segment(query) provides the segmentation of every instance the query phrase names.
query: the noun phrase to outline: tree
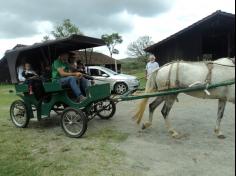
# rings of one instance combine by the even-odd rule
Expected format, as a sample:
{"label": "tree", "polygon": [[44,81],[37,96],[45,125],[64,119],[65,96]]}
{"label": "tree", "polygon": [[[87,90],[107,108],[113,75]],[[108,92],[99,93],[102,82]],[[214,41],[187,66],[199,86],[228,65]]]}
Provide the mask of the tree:
{"label": "tree", "polygon": [[139,59],[142,62],[146,63],[147,61],[148,56],[149,54],[143,50],[154,43],[155,42],[151,41],[151,37],[149,36],[141,36],[143,37],[139,37],[136,41],[132,42],[129,44],[127,50],[128,48],[128,55],[132,56],[130,57],[135,57]]}
{"label": "tree", "polygon": [[[79,27],[78,27],[69,20],[71,19],[66,19],[61,23],[63,24],[54,25],[54,29],[51,33],[54,39],[65,38],[63,37],[68,37],[73,34],[83,35],[83,34],[79,29]],[[50,36],[48,35],[47,35],[43,37],[43,41],[47,41],[50,40]]]}
{"label": "tree", "polygon": [[[112,33],[111,35],[105,34],[100,37],[103,39],[107,46],[110,53],[110,57],[112,58],[112,55],[115,54],[119,54],[119,50],[115,49],[115,47],[117,44],[121,44],[123,42],[122,37],[123,36],[121,36],[117,33]],[[115,61],[115,69],[117,73],[117,65]]]}
{"label": "tree", "polygon": [[44,36],[42,41],[44,42],[45,41],[49,41],[50,39],[51,38],[47,35],[45,36]]}
{"label": "tree", "polygon": [[51,33],[56,39],[61,38],[68,37],[73,34],[76,34],[83,35],[83,34],[76,25],[71,22],[70,19],[65,19],[62,24],[59,24],[54,27],[56,29],[51,32]]}

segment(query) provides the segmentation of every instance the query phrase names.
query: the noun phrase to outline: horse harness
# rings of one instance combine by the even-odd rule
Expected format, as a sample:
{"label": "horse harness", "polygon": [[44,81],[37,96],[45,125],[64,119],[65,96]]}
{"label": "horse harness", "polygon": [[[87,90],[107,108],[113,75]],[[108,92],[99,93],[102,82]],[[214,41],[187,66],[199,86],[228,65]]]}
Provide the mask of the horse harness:
{"label": "horse harness", "polygon": [[[181,87],[179,79],[179,70],[180,70],[179,66],[181,62],[180,60],[176,62],[173,62],[165,65],[170,65],[170,70],[169,68],[168,76],[166,82],[166,86],[168,89],[171,88],[171,83],[170,78],[171,80],[171,75],[174,63],[176,63],[176,74],[175,87],[179,88]],[[205,79],[205,84],[207,85],[211,84],[212,78],[212,71],[214,67],[214,63],[215,65],[217,63],[209,62],[204,62],[208,70],[208,72]],[[232,60],[235,66],[235,63],[233,59]],[[220,65],[222,64],[217,64],[219,65]]]}
{"label": "horse harness", "polygon": [[[179,87],[178,88],[180,87],[179,74],[179,67],[180,61],[174,62],[178,65],[176,65],[176,74],[175,87]],[[170,79],[172,70],[174,63],[172,63],[171,65],[170,63],[170,68],[168,74],[168,78],[166,82],[166,86],[168,89],[171,88],[170,85]]]}
{"label": "horse harness", "polygon": [[212,62],[207,62],[205,63],[208,69],[208,73],[206,77],[205,82],[206,84],[210,84],[212,79],[212,72],[214,65],[214,63]]}
{"label": "horse harness", "polygon": [[[211,84],[212,76],[212,71],[215,63],[211,62],[205,62],[206,65],[208,69],[208,73],[205,80],[206,87],[205,91],[207,92],[205,93],[209,95],[209,92],[207,91],[209,83],[210,84]],[[228,86],[225,86],[224,90],[224,94],[227,95],[228,91]],[[235,60],[233,59],[230,60],[232,61],[234,65],[233,67],[235,67]],[[220,65],[222,64],[217,64]],[[226,100],[226,97],[225,98]]]}

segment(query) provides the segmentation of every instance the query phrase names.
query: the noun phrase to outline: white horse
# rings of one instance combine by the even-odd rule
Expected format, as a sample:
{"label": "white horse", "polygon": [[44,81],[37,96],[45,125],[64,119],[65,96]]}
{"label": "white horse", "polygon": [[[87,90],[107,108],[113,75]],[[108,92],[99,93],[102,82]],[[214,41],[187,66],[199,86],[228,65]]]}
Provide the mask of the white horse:
{"label": "white horse", "polygon": [[[233,59],[226,58],[222,58],[211,62],[192,62],[178,61],[167,64],[154,71],[147,82],[145,92],[146,93],[156,92],[172,88],[184,88],[194,86],[200,84],[212,84],[219,83],[230,80],[235,80],[235,67]],[[220,125],[224,112],[225,106],[227,101],[235,103],[235,83],[230,85],[218,87],[213,89],[202,91],[186,92],[186,94],[199,98],[208,99],[218,99],[218,117],[216,123],[215,131],[216,135],[220,138],[226,138],[223,134],[220,129]],[[172,133],[172,137],[177,137],[180,135],[172,127],[168,118],[168,115],[174,103],[177,98],[177,95],[170,95],[166,96],[160,96],[156,98],[153,102],[149,104],[149,121],[142,125],[142,129],[144,129],[151,126],[152,122],[153,114],[154,110],[163,102],[165,102],[161,112],[165,120],[165,124],[167,128],[168,132]],[[139,124],[143,116],[148,99],[148,98],[141,100],[137,111],[134,117],[137,121],[138,125]]]}

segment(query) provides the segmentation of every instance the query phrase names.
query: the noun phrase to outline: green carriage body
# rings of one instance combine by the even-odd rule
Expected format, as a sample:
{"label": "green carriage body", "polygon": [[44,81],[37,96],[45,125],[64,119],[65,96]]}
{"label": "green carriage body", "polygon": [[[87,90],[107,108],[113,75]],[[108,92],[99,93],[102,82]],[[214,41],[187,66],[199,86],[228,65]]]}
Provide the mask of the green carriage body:
{"label": "green carriage body", "polygon": [[86,98],[83,102],[78,103],[74,101],[70,98],[68,96],[68,89],[66,89],[62,88],[60,84],[56,82],[45,82],[47,83],[43,83],[43,86],[46,94],[49,94],[50,96],[49,100],[45,101],[38,101],[35,97],[34,95],[30,95],[28,91],[28,85],[26,84],[19,84],[15,85],[16,92],[19,97],[24,101],[26,105],[30,115],[30,118],[33,118],[33,109],[31,108],[35,107],[37,112],[37,118],[40,119],[49,116],[51,110],[53,110],[54,106],[55,105],[60,104],[77,109],[83,109],[81,110],[88,108],[91,104],[95,102],[104,100],[109,98],[110,96],[110,85],[108,84],[93,85],[86,90]]}

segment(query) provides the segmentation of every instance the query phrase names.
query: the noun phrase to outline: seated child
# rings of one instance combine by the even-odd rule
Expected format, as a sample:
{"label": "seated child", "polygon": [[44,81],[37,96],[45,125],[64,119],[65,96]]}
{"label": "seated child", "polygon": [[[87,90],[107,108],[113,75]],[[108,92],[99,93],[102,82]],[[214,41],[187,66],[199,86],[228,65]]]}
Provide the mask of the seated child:
{"label": "seated child", "polygon": [[36,72],[33,70],[32,69],[30,64],[29,63],[25,63],[24,65],[24,69],[22,73],[22,76],[27,80],[25,81],[29,86],[29,94],[33,94],[32,85],[33,85],[33,81],[35,81],[32,79],[38,76]]}

